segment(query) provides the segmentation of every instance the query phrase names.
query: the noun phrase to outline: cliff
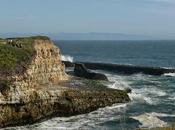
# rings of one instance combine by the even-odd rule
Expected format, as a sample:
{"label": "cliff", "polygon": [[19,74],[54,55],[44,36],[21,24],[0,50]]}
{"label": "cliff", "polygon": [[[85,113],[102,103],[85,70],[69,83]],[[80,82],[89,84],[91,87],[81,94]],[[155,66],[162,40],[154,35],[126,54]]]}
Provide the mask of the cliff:
{"label": "cliff", "polygon": [[[61,80],[65,80],[69,79],[65,72],[64,64],[62,64],[60,54],[60,50],[54,45],[52,41],[48,39],[44,39],[41,37],[31,37],[27,38],[20,38],[8,39],[4,45],[5,46],[9,46],[9,47],[17,49],[16,51],[20,51],[22,52],[18,54],[14,53],[13,55],[23,55],[24,59],[16,57],[18,58],[16,64],[15,63],[11,63],[12,65],[8,67],[4,65],[3,67],[3,71],[0,71],[0,76],[1,74],[0,81],[1,85],[0,90],[1,91],[0,98],[0,103],[5,102],[3,103],[10,102],[20,102],[20,98],[22,94],[29,93],[26,91],[32,91],[30,90],[35,89],[36,86],[47,84],[55,84],[59,82]],[[21,53],[24,52],[29,52],[30,56],[24,56],[27,53]],[[6,57],[0,60],[1,61],[7,57],[5,54]],[[13,64],[15,64],[15,67],[13,67]],[[7,62],[8,66],[9,62]],[[13,51],[15,50],[10,49]],[[29,51],[30,48],[30,53]]]}
{"label": "cliff", "polygon": [[98,83],[89,84],[90,81],[81,80],[69,77],[65,72],[65,68],[60,56],[60,51],[53,43],[49,38],[38,36],[40,37],[19,38],[15,38],[5,39],[0,41],[0,108],[0,127],[4,127],[12,125],[22,125],[35,122],[52,116],[68,116],[85,113],[95,110],[99,108],[111,105],[115,103],[122,103],[130,101],[130,100],[126,92],[118,90],[109,89],[103,86]]}

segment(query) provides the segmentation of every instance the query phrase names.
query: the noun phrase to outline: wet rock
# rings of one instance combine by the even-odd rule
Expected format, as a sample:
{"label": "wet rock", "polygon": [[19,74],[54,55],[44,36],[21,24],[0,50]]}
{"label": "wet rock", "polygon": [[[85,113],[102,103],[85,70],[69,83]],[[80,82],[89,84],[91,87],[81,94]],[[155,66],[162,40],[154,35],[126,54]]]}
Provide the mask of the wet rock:
{"label": "wet rock", "polygon": [[127,93],[131,93],[132,91],[132,89],[130,88],[126,88],[124,91]]}
{"label": "wet rock", "polygon": [[[85,65],[88,69],[97,70],[97,69],[102,70],[104,70],[114,72],[130,75],[132,74],[141,73],[151,75],[162,75],[166,73],[175,73],[175,69],[171,68],[154,67],[141,66],[127,65],[114,64],[106,63],[99,63],[83,62],[79,62]],[[65,61],[67,62],[64,61],[64,62],[67,68],[68,67],[72,67],[73,65],[74,64],[69,62]]]}
{"label": "wet rock", "polygon": [[79,77],[87,78],[87,79],[102,80],[108,80],[106,76],[104,74],[92,72],[86,68],[84,64],[79,63],[75,63],[74,72],[75,75]]}
{"label": "wet rock", "polygon": [[74,67],[74,63],[73,63],[69,61],[61,61],[64,63],[65,67]]}

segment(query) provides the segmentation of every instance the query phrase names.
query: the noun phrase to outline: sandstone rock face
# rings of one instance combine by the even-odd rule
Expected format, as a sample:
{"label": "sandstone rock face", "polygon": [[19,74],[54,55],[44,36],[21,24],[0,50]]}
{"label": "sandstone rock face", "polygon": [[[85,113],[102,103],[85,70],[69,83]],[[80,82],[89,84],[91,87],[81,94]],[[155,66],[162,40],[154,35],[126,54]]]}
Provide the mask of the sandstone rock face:
{"label": "sandstone rock face", "polygon": [[[1,78],[5,78],[11,81],[11,85],[3,89],[0,93],[0,108],[1,106],[0,113],[0,123],[1,125],[1,120],[5,118],[8,118],[6,114],[2,112],[4,111],[8,112],[6,108],[7,106],[30,102],[35,99],[31,97],[36,94],[40,95],[41,98],[45,98],[42,96],[46,96],[45,91],[37,91],[37,86],[43,85],[45,84],[49,85],[58,83],[60,81],[69,79],[65,72],[65,68],[63,63],[62,65],[60,54],[60,50],[54,45],[52,41],[48,40],[36,39],[38,40],[34,40],[34,48],[36,52],[36,53],[32,60],[28,65],[24,66],[24,67],[28,66],[27,67],[23,73],[12,75],[6,76],[6,77],[2,75]],[[10,107],[7,108],[11,111]],[[13,112],[10,113],[13,114]]]}
{"label": "sandstone rock face", "polygon": [[33,58],[30,64],[28,65],[27,66],[26,71],[21,74],[17,74],[12,76],[6,77],[12,81],[12,84],[11,84],[7,94],[5,96],[0,93],[0,103],[13,102],[20,102],[21,98],[22,97],[34,89],[36,89],[36,85],[37,86],[45,84],[55,84],[62,80],[66,80],[69,78],[68,77],[65,72],[65,68],[63,63],[61,61],[60,50],[49,40],[39,40],[39,39],[34,41],[34,48],[36,52],[36,54]]}
{"label": "sandstone rock face", "polygon": [[40,84],[53,83],[57,83],[61,80],[67,80],[67,77],[65,73],[65,69],[64,65],[61,61],[61,58],[60,51],[51,41],[47,40],[43,41],[44,40],[35,40],[35,44],[34,48],[35,48],[37,54],[28,70],[27,70],[26,74],[31,77],[31,80]]}

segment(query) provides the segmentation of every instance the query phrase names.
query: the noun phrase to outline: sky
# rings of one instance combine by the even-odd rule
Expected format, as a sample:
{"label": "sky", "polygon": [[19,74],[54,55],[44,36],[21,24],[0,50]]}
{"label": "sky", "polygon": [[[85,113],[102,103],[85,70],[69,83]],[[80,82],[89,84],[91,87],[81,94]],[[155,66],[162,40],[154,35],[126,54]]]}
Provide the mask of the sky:
{"label": "sky", "polygon": [[96,32],[134,34],[150,36],[156,39],[175,39],[175,0],[0,0],[0,33],[54,33],[67,32],[71,33],[92,32]]}

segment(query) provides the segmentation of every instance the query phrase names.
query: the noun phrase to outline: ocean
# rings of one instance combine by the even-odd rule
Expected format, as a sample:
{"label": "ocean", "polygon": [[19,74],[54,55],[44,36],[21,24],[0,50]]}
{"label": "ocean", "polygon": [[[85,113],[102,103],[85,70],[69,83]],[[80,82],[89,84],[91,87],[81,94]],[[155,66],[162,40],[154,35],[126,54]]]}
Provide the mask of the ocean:
{"label": "ocean", "polygon": [[[175,121],[175,73],[168,73],[161,76],[154,76],[142,74],[124,75],[106,71],[101,70],[97,70],[97,71],[105,74],[108,78],[110,82],[106,85],[111,88],[118,89],[131,88],[133,93],[129,94],[131,99],[131,103],[121,104],[115,104],[112,106],[99,109],[90,113],[76,116],[62,118],[58,117],[50,119],[46,121],[32,125],[29,125],[20,127],[16,127],[13,129],[47,129],[74,130],[78,129],[91,130],[95,129],[98,130],[132,130],[138,128],[146,128],[161,127],[169,125]],[[56,45],[58,45],[61,51],[62,57],[64,60],[75,61],[85,61],[92,62],[111,63],[144,66],[164,67],[169,68],[175,68],[175,41],[55,41]]]}

